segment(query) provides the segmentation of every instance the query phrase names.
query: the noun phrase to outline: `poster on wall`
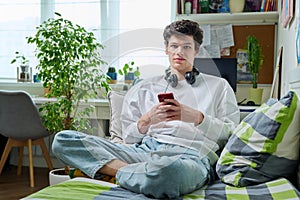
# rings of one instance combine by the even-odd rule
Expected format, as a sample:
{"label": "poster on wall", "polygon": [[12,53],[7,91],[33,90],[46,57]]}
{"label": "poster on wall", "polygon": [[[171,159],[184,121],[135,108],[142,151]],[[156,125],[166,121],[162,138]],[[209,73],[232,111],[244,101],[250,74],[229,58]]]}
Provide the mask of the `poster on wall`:
{"label": "poster on wall", "polygon": [[237,63],[237,83],[242,84],[251,84],[253,80],[253,77],[250,72],[248,66],[248,58],[247,49],[238,49],[236,53]]}
{"label": "poster on wall", "polygon": [[293,17],[294,7],[294,3],[293,1],[295,0],[282,0],[281,11],[282,21],[282,25],[285,29],[288,26]]}

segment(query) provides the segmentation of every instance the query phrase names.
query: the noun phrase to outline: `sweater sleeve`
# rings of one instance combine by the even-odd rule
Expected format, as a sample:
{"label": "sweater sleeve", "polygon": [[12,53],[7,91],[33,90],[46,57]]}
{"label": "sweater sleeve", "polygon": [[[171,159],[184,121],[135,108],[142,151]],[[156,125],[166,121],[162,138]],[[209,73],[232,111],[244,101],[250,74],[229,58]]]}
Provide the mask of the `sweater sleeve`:
{"label": "sweater sleeve", "polygon": [[127,93],[124,99],[122,111],[121,115],[122,129],[122,135],[124,142],[128,144],[137,143],[141,142],[145,134],[141,134],[138,129],[137,127],[137,123],[141,116],[145,113],[149,111],[154,105],[158,103],[158,102],[155,98],[154,92],[153,92],[145,87],[139,87],[139,85],[135,85],[137,86],[132,87]]}
{"label": "sweater sleeve", "polygon": [[220,145],[223,146],[240,120],[240,114],[235,95],[234,93],[228,84],[225,84],[225,86],[218,96],[219,100],[215,102],[216,104],[216,108],[217,112],[216,116],[213,116],[208,113],[204,113],[204,119],[200,125],[198,125],[198,129],[199,129],[204,133],[206,137],[214,141]]}

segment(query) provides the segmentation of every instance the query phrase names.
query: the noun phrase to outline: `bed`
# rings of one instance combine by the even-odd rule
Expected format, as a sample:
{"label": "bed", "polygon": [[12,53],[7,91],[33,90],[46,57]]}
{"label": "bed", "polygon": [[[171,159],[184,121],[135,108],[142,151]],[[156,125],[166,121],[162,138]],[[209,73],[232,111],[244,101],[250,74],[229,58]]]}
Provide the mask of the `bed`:
{"label": "bed", "polygon": [[[300,199],[299,186],[299,166],[300,114],[300,105],[297,94],[290,90],[286,95],[279,100],[271,99],[244,118],[234,131],[224,148],[216,165],[216,172],[220,178],[213,183],[191,193],[180,197],[179,199],[254,199]],[[129,191],[117,185],[102,181],[85,178],[76,178],[54,185],[45,188],[24,198],[24,200],[35,199],[100,199],[116,200],[121,199],[152,199],[141,194],[137,194]],[[110,92],[108,96],[111,112],[111,122],[110,126],[111,140],[115,142],[122,142],[119,116],[119,111],[122,107],[123,93],[114,92]]]}
{"label": "bed", "polygon": [[[61,200],[65,199],[80,200],[98,199],[113,200],[125,199],[144,200],[149,200],[150,198],[143,195],[134,193],[110,183],[86,178],[75,178],[70,180],[48,187],[23,199],[25,200],[34,199],[57,199]],[[281,178],[276,180],[252,186],[238,188],[231,186],[229,186],[219,181],[217,181],[213,184],[189,194],[177,199],[207,199],[211,200],[216,199],[236,199],[240,200],[253,199],[300,199],[300,194],[287,179]]]}

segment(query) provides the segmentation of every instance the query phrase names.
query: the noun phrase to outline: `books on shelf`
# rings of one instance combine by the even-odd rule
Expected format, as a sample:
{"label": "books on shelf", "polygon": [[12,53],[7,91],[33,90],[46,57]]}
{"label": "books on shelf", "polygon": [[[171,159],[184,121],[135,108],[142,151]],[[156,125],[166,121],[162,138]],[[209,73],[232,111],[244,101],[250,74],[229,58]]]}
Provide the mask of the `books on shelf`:
{"label": "books on shelf", "polygon": [[[209,11],[209,0],[177,0],[177,14],[191,14],[208,13]],[[191,13],[187,13],[186,11],[188,11],[191,10]]]}
{"label": "books on shelf", "polygon": [[[229,6],[228,4],[229,0],[218,1],[210,0],[177,0],[177,14],[193,14],[210,13],[214,13],[229,12]],[[276,11],[277,9],[278,0],[245,0],[245,3],[244,12],[261,12]]]}
{"label": "books on shelf", "polygon": [[276,11],[277,9],[277,0],[261,0],[261,5],[260,10],[261,12]]}

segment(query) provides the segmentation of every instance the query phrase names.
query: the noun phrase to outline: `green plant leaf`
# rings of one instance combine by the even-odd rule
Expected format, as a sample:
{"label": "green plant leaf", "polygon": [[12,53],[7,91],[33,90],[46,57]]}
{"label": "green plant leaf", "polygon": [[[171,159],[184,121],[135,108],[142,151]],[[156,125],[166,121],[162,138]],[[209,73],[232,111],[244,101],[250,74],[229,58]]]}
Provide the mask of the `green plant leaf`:
{"label": "green plant leaf", "polygon": [[61,14],[55,13],[57,19],[50,18],[38,26],[35,35],[27,37],[27,43],[36,45],[35,54],[39,61],[35,69],[39,70],[39,77],[43,83],[44,87],[51,90],[47,97],[56,98],[56,103],[50,104],[46,104],[42,106],[43,119],[48,130],[52,132],[57,132],[66,129],[75,129],[79,131],[91,130],[90,124],[86,120],[94,108],[82,109],[78,109],[80,102],[85,102],[91,98],[98,98],[98,91],[105,91],[100,93],[104,95],[111,89],[107,83],[108,79],[104,70],[105,61],[101,59],[100,50],[104,48],[96,39],[93,33],[85,30],[85,28],[73,23],[73,22],[61,17]]}

